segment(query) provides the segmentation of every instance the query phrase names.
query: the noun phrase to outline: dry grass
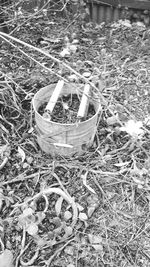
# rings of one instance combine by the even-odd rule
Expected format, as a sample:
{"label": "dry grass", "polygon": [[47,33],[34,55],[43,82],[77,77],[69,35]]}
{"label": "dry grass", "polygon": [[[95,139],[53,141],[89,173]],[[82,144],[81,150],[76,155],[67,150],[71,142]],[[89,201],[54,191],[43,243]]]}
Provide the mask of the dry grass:
{"label": "dry grass", "polygon": [[[75,31],[79,42],[78,51],[64,60],[65,66],[61,69],[61,65],[37,51],[32,50],[13,42],[13,46],[4,42],[1,47],[0,55],[1,59],[0,102],[1,115],[0,120],[1,163],[0,167],[1,213],[1,250],[5,248],[12,250],[14,257],[15,267],[22,266],[20,262],[28,262],[33,266],[48,266],[81,267],[85,266],[138,267],[150,267],[150,240],[149,236],[150,226],[149,212],[150,190],[149,178],[150,162],[149,152],[150,144],[150,126],[144,121],[150,114],[149,102],[150,90],[150,59],[149,55],[150,31],[135,24],[130,27],[120,24],[96,26],[89,24],[81,29],[76,21],[70,25],[65,19],[52,17],[50,21],[46,18],[34,16],[27,25],[23,24],[18,31],[13,30],[13,36],[46,51],[58,59],[63,46],[64,37],[71,36]],[[96,137],[93,146],[81,156],[76,155],[70,158],[46,156],[39,148],[36,139],[34,116],[31,106],[31,101],[34,93],[42,87],[58,80],[57,74],[62,75],[67,81],[72,69],[80,74],[78,79],[79,83],[84,72],[91,72],[92,81],[105,99]],[[36,203],[31,202],[27,207],[28,198],[33,199],[35,195],[43,190],[54,187],[60,188],[68,195],[74,198],[75,203],[80,204],[83,209],[82,213],[87,215],[87,219],[79,218],[70,235],[62,239],[62,237],[66,228],[59,222],[56,213],[56,203],[58,198],[54,195],[47,196],[43,195]],[[37,223],[39,229],[38,237],[28,233],[26,228],[22,228],[18,222],[23,210],[30,207],[34,210],[33,219],[45,209],[45,201],[47,209],[44,213],[46,217],[42,221]],[[144,125],[145,133],[141,139],[133,138],[125,132],[120,132],[118,128],[130,119],[142,120]],[[113,113],[118,115],[118,122],[112,125],[109,120]],[[62,231],[53,239],[54,230],[58,223]],[[66,202],[62,205],[61,218],[68,207]],[[90,187],[89,189],[83,182],[85,172],[87,183]],[[92,234],[97,246],[89,239]],[[46,43],[40,43],[41,34],[43,39]],[[95,191],[95,195],[91,192],[91,187]],[[18,20],[18,25],[23,22]],[[93,213],[90,213],[93,206]],[[42,68],[43,63],[46,68]],[[48,68],[54,72],[49,72]]]}

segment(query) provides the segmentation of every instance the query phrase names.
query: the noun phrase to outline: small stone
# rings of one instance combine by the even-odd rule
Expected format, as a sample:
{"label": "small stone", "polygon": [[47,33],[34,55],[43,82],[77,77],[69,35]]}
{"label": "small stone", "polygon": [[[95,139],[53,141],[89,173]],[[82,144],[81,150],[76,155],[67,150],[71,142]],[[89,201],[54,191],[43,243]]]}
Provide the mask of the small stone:
{"label": "small stone", "polygon": [[85,78],[89,78],[91,76],[91,72],[85,72],[82,74]]}

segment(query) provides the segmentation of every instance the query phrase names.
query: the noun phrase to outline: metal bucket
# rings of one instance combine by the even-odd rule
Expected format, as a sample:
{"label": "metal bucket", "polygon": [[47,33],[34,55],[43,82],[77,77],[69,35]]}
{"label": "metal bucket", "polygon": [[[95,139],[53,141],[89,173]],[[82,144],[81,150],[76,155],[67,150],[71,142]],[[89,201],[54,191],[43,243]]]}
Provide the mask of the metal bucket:
{"label": "metal bucket", "polygon": [[[90,103],[94,105],[95,111],[95,115],[89,119],[85,121],[76,123],[68,124],[64,124],[58,123],[51,121],[49,121],[42,116],[38,113],[39,107],[50,99],[56,85],[57,84],[51,84],[39,90],[35,95],[33,99],[33,106],[35,113],[35,119],[37,131],[37,140],[39,145],[42,150],[48,154],[68,156],[76,153],[79,154],[84,153],[86,148],[92,145],[97,128],[98,115],[101,110],[100,100],[99,100],[98,96],[95,96],[90,99]],[[60,96],[65,95],[72,94],[76,94],[81,95],[85,86],[80,84],[81,85],[70,84],[65,84],[62,91]]]}

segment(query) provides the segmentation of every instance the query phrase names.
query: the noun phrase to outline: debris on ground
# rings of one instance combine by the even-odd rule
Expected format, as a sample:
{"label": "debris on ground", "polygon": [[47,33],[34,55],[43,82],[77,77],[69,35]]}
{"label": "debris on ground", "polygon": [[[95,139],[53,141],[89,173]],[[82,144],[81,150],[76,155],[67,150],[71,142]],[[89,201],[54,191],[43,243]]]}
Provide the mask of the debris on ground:
{"label": "debris on ground", "polygon": [[[8,38],[4,32],[0,34],[3,40],[0,51],[1,66],[0,71],[0,208],[1,215],[0,222],[0,267],[36,266],[87,267],[93,266],[130,267],[135,266],[150,267],[150,239],[149,235],[150,215],[150,114],[150,29],[128,21],[96,25],[90,22],[81,26],[77,18],[71,21],[68,17],[55,16],[53,11],[50,17],[42,13],[35,12],[32,16],[21,10],[10,27],[12,34]],[[36,92],[48,84],[57,83],[61,76],[68,82],[84,83],[88,81],[99,94],[101,99],[102,111],[98,124],[97,132],[92,146],[81,155],[76,154],[70,157],[48,155],[41,151],[37,143],[32,99]],[[67,100],[62,99],[58,102],[66,113],[70,107],[70,95]],[[74,94],[72,104],[74,113],[72,121],[77,112],[78,98]],[[67,123],[68,119],[56,110],[55,119]],[[94,115],[92,107],[88,116]],[[45,107],[43,102],[42,112]],[[17,43],[16,39],[22,41]]]}

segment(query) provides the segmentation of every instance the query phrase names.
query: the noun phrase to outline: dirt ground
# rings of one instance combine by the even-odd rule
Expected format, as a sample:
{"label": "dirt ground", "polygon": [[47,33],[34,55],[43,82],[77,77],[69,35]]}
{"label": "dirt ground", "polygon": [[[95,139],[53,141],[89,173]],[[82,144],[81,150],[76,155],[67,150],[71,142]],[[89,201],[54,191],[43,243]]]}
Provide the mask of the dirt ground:
{"label": "dirt ground", "polygon": [[[26,266],[43,267],[89,267],[93,266],[102,267],[150,267],[150,261],[150,154],[150,30],[140,23],[131,24],[127,21],[108,24],[96,25],[92,23],[81,23],[79,17],[69,18],[53,13],[49,18],[43,13],[38,13],[29,18],[29,13],[23,12],[9,27],[14,39],[3,40],[0,49],[0,191],[0,267],[22,267]],[[47,155],[39,148],[35,126],[34,112],[32,106],[32,99],[35,93],[44,86],[58,82],[62,76],[67,82],[84,83],[88,78],[93,85],[93,90],[97,90],[100,96],[102,109],[96,134],[92,147],[86,149],[82,155],[76,154],[70,157]],[[62,52],[66,47],[70,50],[62,57]]]}

